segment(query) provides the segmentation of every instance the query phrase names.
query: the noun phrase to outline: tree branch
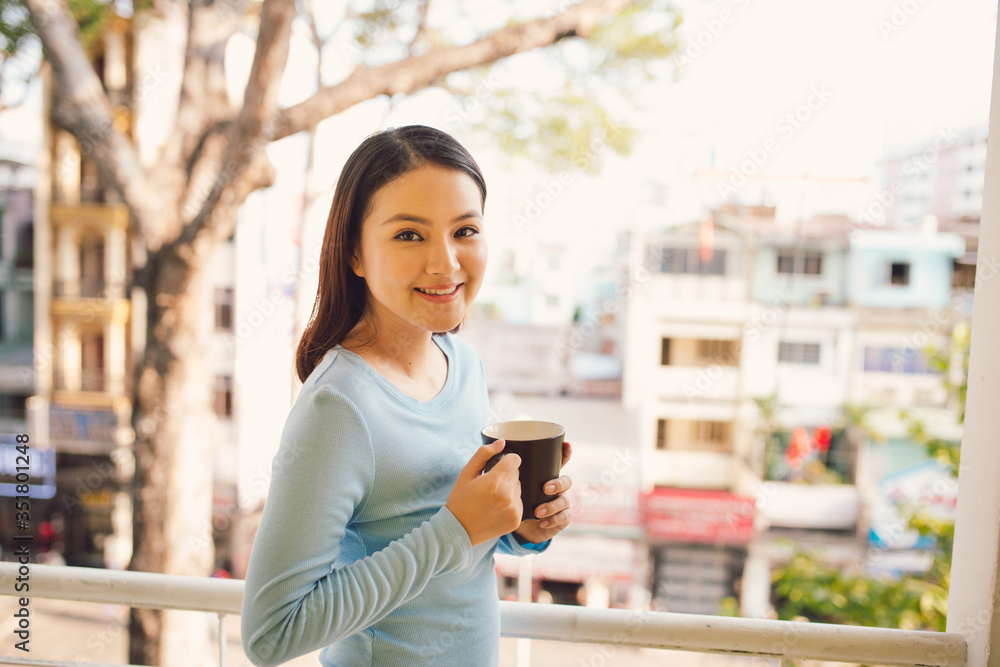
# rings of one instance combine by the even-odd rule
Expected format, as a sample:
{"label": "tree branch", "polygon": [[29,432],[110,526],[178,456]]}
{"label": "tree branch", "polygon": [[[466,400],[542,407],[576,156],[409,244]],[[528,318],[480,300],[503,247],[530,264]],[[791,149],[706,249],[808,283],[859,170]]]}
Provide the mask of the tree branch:
{"label": "tree branch", "polygon": [[215,4],[212,0],[193,0],[188,10],[188,31],[182,80],[174,131],[164,150],[163,171],[167,172],[184,167],[190,173],[190,165],[197,149],[214,124],[232,118],[234,111],[228,99],[224,67],[224,54],[227,41],[234,31],[234,21],[242,15],[243,3],[236,0],[221,0]]}
{"label": "tree branch", "polygon": [[306,129],[363,101],[382,95],[407,94],[424,88],[448,73],[491,63],[508,56],[546,46],[570,35],[586,36],[599,21],[631,4],[633,0],[586,0],[561,14],[502,29],[468,45],[436,49],[422,56],[411,57],[388,65],[372,68],[359,68],[341,83],[320,89],[313,97],[278,113],[278,133],[272,138],[277,140]]}
{"label": "tree branch", "polygon": [[421,0],[418,6],[418,19],[416,31],[407,49],[408,53],[412,56],[417,55],[417,50],[420,45],[421,40],[425,37],[427,30],[427,17],[429,10],[430,0]]}
{"label": "tree branch", "polygon": [[129,139],[114,127],[112,110],[107,96],[86,52],[80,43],[77,25],[63,0],[23,0],[43,44],[56,81],[52,112],[52,120],[75,136],[82,152],[94,162],[102,176],[116,191],[132,213],[133,232],[145,236],[144,223],[152,219],[156,206],[145,172]]}
{"label": "tree branch", "polygon": [[235,193],[244,191],[249,166],[258,164],[263,147],[280,133],[271,120],[275,115],[278,91],[288,57],[292,21],[295,15],[294,0],[265,0],[261,11],[260,26],[254,58],[240,114],[230,128],[227,139],[227,145],[217,175],[198,212],[171,244],[179,254],[197,253],[201,248],[200,240],[213,237],[212,219],[220,202],[229,201]]}

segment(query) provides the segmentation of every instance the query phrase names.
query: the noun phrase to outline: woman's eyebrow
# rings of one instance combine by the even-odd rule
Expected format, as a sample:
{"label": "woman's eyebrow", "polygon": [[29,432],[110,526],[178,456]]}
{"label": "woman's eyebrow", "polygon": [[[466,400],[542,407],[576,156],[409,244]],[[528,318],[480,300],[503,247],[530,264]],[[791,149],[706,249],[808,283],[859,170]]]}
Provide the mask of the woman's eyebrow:
{"label": "woman's eyebrow", "polygon": [[[410,222],[427,225],[432,224],[431,221],[423,217],[406,213],[398,213],[385,220],[381,224],[383,225],[395,222]],[[475,210],[471,210],[456,217],[452,222],[457,222],[471,218],[480,218],[483,216]]]}

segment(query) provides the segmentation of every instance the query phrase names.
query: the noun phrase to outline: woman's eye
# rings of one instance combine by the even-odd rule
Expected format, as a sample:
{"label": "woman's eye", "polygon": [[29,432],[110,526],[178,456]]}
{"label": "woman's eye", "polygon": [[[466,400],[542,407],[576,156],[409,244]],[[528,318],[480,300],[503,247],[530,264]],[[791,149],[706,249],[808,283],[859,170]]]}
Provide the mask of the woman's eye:
{"label": "woman's eye", "polygon": [[476,227],[470,226],[466,226],[459,230],[456,234],[456,236],[461,237],[470,237],[475,235],[479,233],[479,231]]}
{"label": "woman's eye", "polygon": [[419,235],[415,232],[411,230],[407,230],[399,233],[394,237],[399,240],[408,241],[414,241],[420,239]]}

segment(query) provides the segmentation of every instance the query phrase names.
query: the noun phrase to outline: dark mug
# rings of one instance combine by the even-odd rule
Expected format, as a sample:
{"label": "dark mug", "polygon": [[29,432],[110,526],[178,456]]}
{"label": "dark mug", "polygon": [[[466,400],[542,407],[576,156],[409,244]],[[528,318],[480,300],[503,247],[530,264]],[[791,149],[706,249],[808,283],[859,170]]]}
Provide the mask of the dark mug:
{"label": "dark mug", "polygon": [[520,457],[519,476],[523,509],[522,520],[535,519],[534,512],[538,505],[554,500],[557,496],[547,494],[542,490],[546,483],[559,477],[562,460],[562,447],[565,433],[564,426],[551,422],[528,420],[519,420],[495,423],[484,428],[481,433],[483,444],[489,444],[499,439],[505,440],[505,446],[503,450],[489,459],[483,472],[490,471],[505,454],[515,453]]}

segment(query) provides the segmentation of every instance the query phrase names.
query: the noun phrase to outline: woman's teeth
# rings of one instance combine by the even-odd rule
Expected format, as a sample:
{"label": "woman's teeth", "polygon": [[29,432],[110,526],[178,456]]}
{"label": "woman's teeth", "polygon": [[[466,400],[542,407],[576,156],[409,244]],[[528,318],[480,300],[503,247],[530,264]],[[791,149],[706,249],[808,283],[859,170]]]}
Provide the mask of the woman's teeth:
{"label": "woman's teeth", "polygon": [[456,286],[448,290],[438,290],[422,288],[415,288],[420,292],[432,295],[447,295],[452,293],[458,289],[459,285]]}

